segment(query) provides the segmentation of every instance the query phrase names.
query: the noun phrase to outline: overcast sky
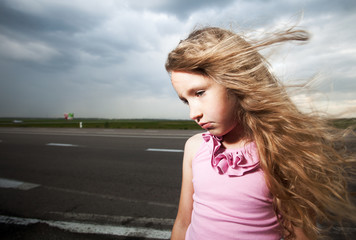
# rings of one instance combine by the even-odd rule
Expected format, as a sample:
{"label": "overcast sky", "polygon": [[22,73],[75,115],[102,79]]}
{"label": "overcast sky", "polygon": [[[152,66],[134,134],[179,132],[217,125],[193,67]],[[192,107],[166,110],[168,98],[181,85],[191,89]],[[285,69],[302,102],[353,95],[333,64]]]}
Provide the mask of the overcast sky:
{"label": "overcast sky", "polygon": [[[93,0],[0,0],[0,117],[62,117],[65,112],[74,112],[75,117],[127,118],[153,118],[188,119],[188,107],[182,104],[171,86],[169,77],[164,68],[167,54],[196,26],[218,26],[246,32],[258,29],[258,33],[296,24],[310,32],[312,36],[311,40],[305,45],[288,44],[274,51],[271,61],[275,73],[284,81],[292,84],[314,76],[317,80],[309,94],[299,94],[293,98],[301,107],[312,98],[318,109],[344,117],[356,116],[356,1],[352,0],[333,1],[329,0],[197,0]],[[343,111],[348,111],[348,115],[339,115]]]}

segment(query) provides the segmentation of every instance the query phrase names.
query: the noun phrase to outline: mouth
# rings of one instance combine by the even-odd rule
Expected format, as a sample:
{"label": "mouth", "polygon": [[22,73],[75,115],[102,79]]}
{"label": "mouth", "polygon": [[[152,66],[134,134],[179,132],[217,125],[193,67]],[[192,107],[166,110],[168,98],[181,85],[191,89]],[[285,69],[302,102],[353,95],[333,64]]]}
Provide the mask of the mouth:
{"label": "mouth", "polygon": [[212,128],[212,123],[208,122],[204,123],[200,123],[198,124],[202,127],[201,128],[205,129],[209,129]]}

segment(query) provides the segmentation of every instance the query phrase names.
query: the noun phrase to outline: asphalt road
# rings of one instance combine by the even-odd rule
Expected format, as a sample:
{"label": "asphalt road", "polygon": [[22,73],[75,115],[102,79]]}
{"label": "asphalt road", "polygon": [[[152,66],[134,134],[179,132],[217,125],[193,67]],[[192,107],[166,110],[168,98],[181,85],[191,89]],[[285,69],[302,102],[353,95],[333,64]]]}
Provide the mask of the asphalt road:
{"label": "asphalt road", "polygon": [[[2,215],[2,238],[6,232],[8,239],[14,239],[12,231],[9,227],[9,223],[16,223],[16,232],[30,232],[30,228],[38,228],[40,232],[52,232],[48,227],[52,221],[56,221],[57,225],[63,223],[85,223],[84,228],[96,228],[91,233],[101,234],[100,229],[104,226],[124,226],[123,232],[114,233],[109,230],[109,234],[141,237],[152,236],[144,232],[146,228],[161,230],[158,234],[166,234],[171,228],[176,214],[180,188],[181,174],[181,166],[184,144],[187,138],[196,132],[192,131],[121,130],[73,129],[22,129],[0,128],[0,177],[4,186],[0,190],[0,215]],[[133,227],[142,228],[141,233],[135,234],[139,231]],[[35,221],[35,226],[27,222]]]}
{"label": "asphalt road", "polygon": [[[0,231],[1,239],[155,239],[168,239],[177,210],[180,190],[182,160],[184,144],[188,137],[199,131],[149,130],[109,130],[85,129],[0,128]],[[355,150],[355,138],[348,138],[348,144]],[[338,232],[334,231],[334,239],[343,239]],[[347,230],[353,232],[356,228],[349,226]]]}

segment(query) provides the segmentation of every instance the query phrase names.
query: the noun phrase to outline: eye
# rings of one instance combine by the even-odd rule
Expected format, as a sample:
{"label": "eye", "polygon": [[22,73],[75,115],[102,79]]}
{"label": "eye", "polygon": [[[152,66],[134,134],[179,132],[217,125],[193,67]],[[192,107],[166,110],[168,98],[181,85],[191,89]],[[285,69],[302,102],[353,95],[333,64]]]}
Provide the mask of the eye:
{"label": "eye", "polygon": [[205,92],[205,90],[198,90],[200,91],[196,91],[195,94],[197,97],[198,97],[202,96]]}

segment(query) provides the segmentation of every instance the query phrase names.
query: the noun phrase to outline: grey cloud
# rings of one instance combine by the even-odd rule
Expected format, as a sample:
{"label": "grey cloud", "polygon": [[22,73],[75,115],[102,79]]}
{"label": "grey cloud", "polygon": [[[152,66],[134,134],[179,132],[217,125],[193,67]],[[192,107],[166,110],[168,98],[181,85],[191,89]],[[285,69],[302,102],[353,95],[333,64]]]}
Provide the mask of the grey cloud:
{"label": "grey cloud", "polygon": [[353,13],[355,11],[356,7],[356,2],[352,0],[329,1],[320,0],[316,0],[312,1],[307,1],[308,12],[318,14],[334,13],[332,14],[338,13],[349,12]]}
{"label": "grey cloud", "polygon": [[100,23],[100,17],[93,15],[89,15],[82,11],[76,9],[70,8],[61,7],[51,8],[50,1],[46,10],[45,14],[36,14],[22,10],[17,9],[12,6],[8,5],[6,1],[0,1],[0,25],[13,29],[17,29],[26,32],[32,32],[41,33],[42,31],[49,32],[63,31],[68,33],[71,32],[86,31],[89,29],[94,27]]}
{"label": "grey cloud", "polygon": [[147,9],[151,11],[162,12],[169,14],[173,14],[182,20],[187,19],[194,11],[207,9],[212,8],[223,8],[230,4],[236,0],[222,0],[218,1],[214,0],[198,0],[194,1],[188,0],[176,0],[168,1],[164,0],[158,1],[145,1],[135,0],[129,2],[130,6],[137,9]]}
{"label": "grey cloud", "polygon": [[[356,48],[354,42],[355,31],[353,27],[355,6],[355,1],[264,1],[260,0],[250,1],[234,0],[168,1],[164,0],[146,1],[135,0],[123,1],[90,1],[76,2],[15,0],[11,1],[0,1],[0,116],[42,116],[46,117],[61,116],[64,111],[72,111],[83,117],[159,117],[174,118],[186,116],[186,107],[182,106],[170,84],[169,76],[164,69],[164,63],[167,53],[196,25],[217,25],[228,26],[231,22],[265,30],[272,25],[291,19],[289,23],[294,23],[300,18],[298,14],[304,11],[304,19],[300,20],[315,35],[310,44],[291,48],[289,61],[296,73],[293,77],[298,78],[299,74],[328,69],[330,73],[330,81],[334,81],[335,96],[351,96],[355,90],[354,71],[350,71],[356,60],[353,53]],[[350,53],[344,53],[342,49],[348,49]],[[336,51],[330,51],[331,46]],[[165,108],[165,112],[158,111]]]}
{"label": "grey cloud", "polygon": [[51,9],[50,7],[45,15],[36,15],[24,11],[17,10],[6,5],[5,2],[0,2],[0,25],[1,33],[6,35],[10,39],[15,39],[21,44],[26,45],[26,43],[40,41],[54,48],[59,54],[45,63],[29,62],[21,63],[35,67],[37,64],[40,69],[56,69],[60,71],[71,68],[84,59],[77,53],[80,51],[97,58],[96,64],[107,64],[107,62],[120,62],[123,58],[125,52],[139,47],[134,40],[130,41],[123,41],[119,38],[111,39],[112,36],[103,36],[91,34],[91,30],[101,25],[104,20],[96,16],[90,15],[75,9]]}

